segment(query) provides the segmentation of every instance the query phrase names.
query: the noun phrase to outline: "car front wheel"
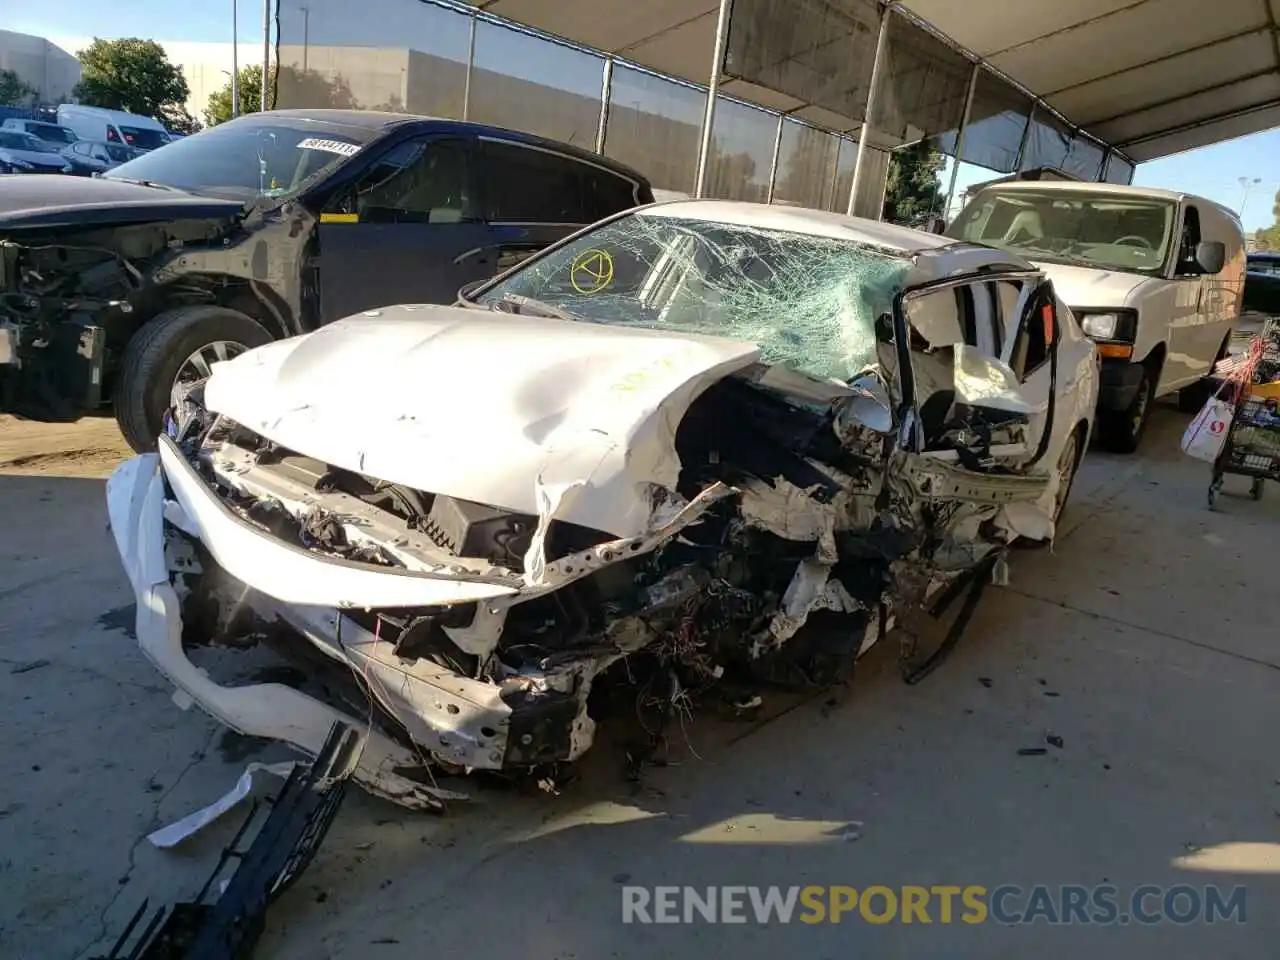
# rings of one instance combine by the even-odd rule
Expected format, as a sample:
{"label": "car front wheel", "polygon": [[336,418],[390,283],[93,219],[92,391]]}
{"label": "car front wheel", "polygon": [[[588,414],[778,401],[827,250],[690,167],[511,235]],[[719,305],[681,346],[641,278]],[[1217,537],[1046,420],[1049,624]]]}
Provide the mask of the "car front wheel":
{"label": "car front wheel", "polygon": [[154,451],[175,384],[196,382],[209,376],[211,365],[272,341],[268,330],[245,314],[220,306],[201,305],[176,308],[160,314],[135,332],[127,345],[115,390],[114,412],[124,438],[136,452]]}

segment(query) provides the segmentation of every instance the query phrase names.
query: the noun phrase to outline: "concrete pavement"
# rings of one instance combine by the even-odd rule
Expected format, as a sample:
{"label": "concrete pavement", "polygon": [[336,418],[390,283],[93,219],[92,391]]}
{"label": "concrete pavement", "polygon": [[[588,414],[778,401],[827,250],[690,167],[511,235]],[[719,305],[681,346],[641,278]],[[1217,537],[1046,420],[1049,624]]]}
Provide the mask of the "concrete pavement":
{"label": "concrete pavement", "polygon": [[[558,797],[519,797],[489,790],[444,818],[413,815],[353,792],[311,870],[271,911],[260,957],[487,957],[574,958],[722,955],[832,957],[1262,957],[1275,955],[1280,839],[1280,765],[1274,743],[1280,724],[1280,654],[1267,583],[1280,515],[1280,490],[1269,488],[1263,503],[1227,498],[1220,514],[1205,509],[1208,468],[1181,457],[1176,443],[1186,417],[1161,407],[1138,458],[1090,454],[1074,493],[1067,534],[1054,552],[1019,553],[1009,587],[989,590],[962,645],[942,668],[917,688],[899,682],[892,644],[872,653],[843,703],[778,701],[774,720],[756,725],[694,722],[679,765],[651,771],[640,786],[626,782],[606,742],[577,784]],[[251,751],[195,712],[181,713],[128,636],[130,597],[106,531],[101,481],[41,476],[0,479],[0,696],[9,707],[0,739],[0,957],[74,957],[120,928],[143,897],[164,903],[198,888],[231,821],[176,853],[156,851],[141,839],[148,830],[203,805],[231,787]],[[1246,924],[1090,926],[844,923],[809,926],[623,925],[620,890],[627,884],[1019,885],[1104,884],[1128,891],[1141,884],[1247,885]],[[1043,746],[1047,732],[1063,739],[1043,755],[1018,755],[1019,748]]]}

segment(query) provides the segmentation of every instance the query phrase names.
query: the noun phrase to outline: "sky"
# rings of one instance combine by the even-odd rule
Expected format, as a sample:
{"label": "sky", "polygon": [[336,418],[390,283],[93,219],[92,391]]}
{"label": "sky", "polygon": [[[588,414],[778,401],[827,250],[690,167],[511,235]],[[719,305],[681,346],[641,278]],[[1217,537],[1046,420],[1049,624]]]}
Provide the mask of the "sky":
{"label": "sky", "polygon": [[[231,42],[231,7],[238,2],[239,42],[260,42],[262,9],[261,0],[198,0],[181,4],[168,0],[59,0],[49,4],[20,0],[0,0],[0,22],[4,29],[46,37],[64,45],[85,37],[143,36],[171,42]],[[1137,165],[1135,184],[1171,188],[1205,196],[1241,213],[1246,232],[1272,225],[1272,205],[1280,184],[1280,129]],[[312,0],[314,11],[307,16],[311,42],[358,44],[404,43],[413,18],[405,16],[404,0],[360,0],[363,16],[354,22],[344,17],[340,37],[325,37],[329,30],[320,11],[335,0]],[[432,51],[465,59],[465,29],[451,30],[442,37],[438,19],[432,21]],[[994,173],[963,163],[958,179],[957,196],[966,185],[994,177]],[[307,0],[283,0],[282,15],[291,33]],[[380,17],[377,10],[394,4],[399,17]],[[390,21],[395,21],[399,40],[384,34]],[[1249,181],[1247,190],[1240,184],[1241,177]],[[577,78],[566,86],[578,89]],[[477,43],[478,60],[483,52]]]}

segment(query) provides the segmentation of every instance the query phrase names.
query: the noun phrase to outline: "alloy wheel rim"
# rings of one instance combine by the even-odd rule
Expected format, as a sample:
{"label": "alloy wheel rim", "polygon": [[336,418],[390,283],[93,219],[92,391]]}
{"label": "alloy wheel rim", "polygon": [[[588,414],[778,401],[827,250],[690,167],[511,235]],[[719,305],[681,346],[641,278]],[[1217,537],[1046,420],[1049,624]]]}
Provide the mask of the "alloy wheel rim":
{"label": "alloy wheel rim", "polygon": [[1132,422],[1132,427],[1135,434],[1142,425],[1150,401],[1151,391],[1151,387],[1148,380],[1144,379],[1142,388],[1138,396],[1134,411]]}
{"label": "alloy wheel rim", "polygon": [[203,345],[191,353],[179,367],[174,381],[175,385],[197,383],[210,377],[212,363],[226,361],[246,352],[247,348],[243,344],[234,341],[218,340]]}

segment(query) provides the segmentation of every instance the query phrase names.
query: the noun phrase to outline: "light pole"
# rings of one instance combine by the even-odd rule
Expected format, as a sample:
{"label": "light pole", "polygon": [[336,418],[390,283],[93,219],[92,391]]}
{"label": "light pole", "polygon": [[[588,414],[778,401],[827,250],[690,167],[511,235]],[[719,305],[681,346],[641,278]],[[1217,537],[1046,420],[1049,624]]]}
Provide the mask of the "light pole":
{"label": "light pole", "polygon": [[231,118],[237,118],[239,111],[238,68],[238,43],[237,12],[238,0],[232,0],[232,57],[231,84]]}
{"label": "light pole", "polygon": [[305,74],[308,68],[309,25],[309,6],[301,5],[300,9],[303,14],[303,23],[304,27],[303,34],[303,54],[302,69]]}
{"label": "light pole", "polygon": [[271,23],[272,0],[263,0],[263,52],[260,111],[265,112],[269,109],[269,81],[270,59]]}
{"label": "light pole", "polygon": [[1253,186],[1261,183],[1261,178],[1256,177],[1252,178],[1246,177],[1239,177],[1238,180],[1242,188],[1242,198],[1240,207],[1238,212],[1242,218],[1243,216],[1249,193]]}

